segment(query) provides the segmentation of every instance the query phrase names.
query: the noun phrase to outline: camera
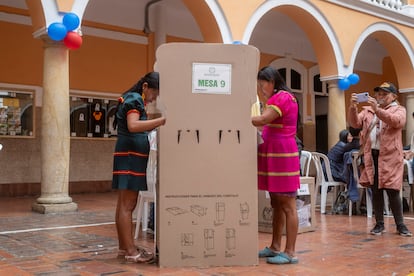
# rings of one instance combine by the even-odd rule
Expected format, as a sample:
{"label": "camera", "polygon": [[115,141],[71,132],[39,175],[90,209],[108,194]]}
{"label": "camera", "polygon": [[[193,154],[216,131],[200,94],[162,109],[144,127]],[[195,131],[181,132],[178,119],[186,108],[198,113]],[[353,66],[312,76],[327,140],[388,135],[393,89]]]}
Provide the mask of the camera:
{"label": "camera", "polygon": [[359,103],[366,102],[368,101],[369,93],[367,92],[364,92],[356,94],[357,98],[357,102]]}

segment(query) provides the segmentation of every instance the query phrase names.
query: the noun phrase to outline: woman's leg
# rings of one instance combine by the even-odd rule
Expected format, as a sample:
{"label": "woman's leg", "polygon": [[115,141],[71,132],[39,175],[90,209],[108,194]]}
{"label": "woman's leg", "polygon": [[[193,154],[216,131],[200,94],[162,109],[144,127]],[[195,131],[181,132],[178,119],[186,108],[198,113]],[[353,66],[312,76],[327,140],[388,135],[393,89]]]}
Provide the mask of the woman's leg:
{"label": "woman's leg", "polygon": [[282,211],[286,219],[286,240],[285,253],[292,257],[295,255],[295,249],[296,241],[298,230],[298,218],[296,206],[296,201],[294,197],[279,195],[278,200],[280,203]]}
{"label": "woman's leg", "polygon": [[375,215],[376,223],[379,224],[384,224],[384,199],[383,190],[378,188],[378,160],[379,152],[375,150],[372,150],[372,154],[374,166],[374,182],[372,187],[373,199],[373,204]]}
{"label": "woman's leg", "polygon": [[281,251],[281,243],[283,231],[286,221],[285,213],[282,211],[282,207],[279,202],[278,199],[277,195],[274,193],[269,193],[271,198],[271,203],[273,210],[272,231],[272,242],[270,248],[275,251]]}
{"label": "woman's leg", "polygon": [[400,191],[388,189],[386,189],[387,194],[389,199],[391,210],[394,217],[395,222],[397,226],[404,224],[403,214],[402,205],[400,194]]}
{"label": "woman's leg", "polygon": [[127,251],[125,255],[134,256],[138,254],[137,248],[134,243],[133,234],[132,212],[135,208],[137,201],[138,192],[129,190],[118,190],[118,199],[116,213],[116,226],[118,235],[119,245],[119,249]]}
{"label": "woman's leg", "polygon": [[118,235],[118,246],[119,250],[125,250],[126,247],[122,240],[120,238],[120,234],[121,228],[118,222],[119,220],[119,212],[121,207],[120,206],[121,201],[120,198],[120,191],[118,191],[118,197],[116,210],[115,219],[116,224],[116,228]]}

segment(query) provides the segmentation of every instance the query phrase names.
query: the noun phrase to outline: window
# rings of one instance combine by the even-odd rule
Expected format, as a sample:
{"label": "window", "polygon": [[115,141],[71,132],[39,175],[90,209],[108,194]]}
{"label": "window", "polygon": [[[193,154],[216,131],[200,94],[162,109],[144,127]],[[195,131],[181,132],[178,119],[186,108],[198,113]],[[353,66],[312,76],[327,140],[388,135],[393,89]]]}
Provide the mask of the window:
{"label": "window", "polygon": [[296,90],[302,90],[301,83],[302,85],[301,78],[301,74],[298,72],[292,69],[291,70],[291,89]]}
{"label": "window", "polygon": [[0,88],[0,136],[34,136],[34,113],[33,109],[34,101],[34,91],[20,91],[7,88]]}
{"label": "window", "polygon": [[320,74],[317,74],[313,76],[313,91],[315,95],[322,96],[328,96],[329,91],[327,82],[321,82],[320,79]]}
{"label": "window", "polygon": [[70,119],[71,137],[102,137],[106,138],[116,136],[117,132],[113,127],[113,122],[115,117],[116,107],[118,103],[117,100],[97,98],[93,98],[82,96],[71,96],[70,107]]}

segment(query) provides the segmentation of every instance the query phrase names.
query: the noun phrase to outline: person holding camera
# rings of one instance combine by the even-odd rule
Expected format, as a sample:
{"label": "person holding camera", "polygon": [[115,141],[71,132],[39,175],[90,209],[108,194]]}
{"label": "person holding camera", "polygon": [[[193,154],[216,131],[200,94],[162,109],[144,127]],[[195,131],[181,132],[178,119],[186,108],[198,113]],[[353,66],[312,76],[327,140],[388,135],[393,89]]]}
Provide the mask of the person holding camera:
{"label": "person holding camera", "polygon": [[385,82],[379,86],[374,88],[375,95],[366,97],[367,106],[363,107],[361,112],[358,113],[358,106],[360,95],[352,93],[348,115],[348,121],[351,126],[355,128],[361,128],[361,147],[363,148],[365,165],[361,172],[360,181],[360,185],[371,187],[373,192],[373,205],[375,214],[376,226],[369,232],[374,235],[380,235],[385,232],[384,221],[384,202],[383,191],[385,190],[389,198],[391,210],[393,214],[398,234],[405,236],[413,236],[404,223],[400,192],[402,188],[404,167],[403,161],[402,130],[406,122],[406,109],[397,102],[397,88],[390,82]]}

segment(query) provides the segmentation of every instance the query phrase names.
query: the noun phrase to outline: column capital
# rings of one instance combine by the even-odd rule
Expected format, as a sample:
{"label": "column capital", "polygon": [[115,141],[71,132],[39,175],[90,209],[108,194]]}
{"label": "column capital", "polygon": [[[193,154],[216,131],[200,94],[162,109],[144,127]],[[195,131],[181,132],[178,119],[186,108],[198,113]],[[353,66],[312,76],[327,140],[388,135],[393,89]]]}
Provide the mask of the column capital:
{"label": "column capital", "polygon": [[336,79],[334,80],[330,80],[326,81],[328,85],[328,89],[339,89],[338,85],[338,81]]}
{"label": "column capital", "polygon": [[43,42],[43,47],[45,48],[54,47],[61,48],[59,47],[63,47],[67,48],[66,47],[64,43],[62,39],[62,41],[56,41],[51,39],[47,34],[44,34],[39,37]]}

